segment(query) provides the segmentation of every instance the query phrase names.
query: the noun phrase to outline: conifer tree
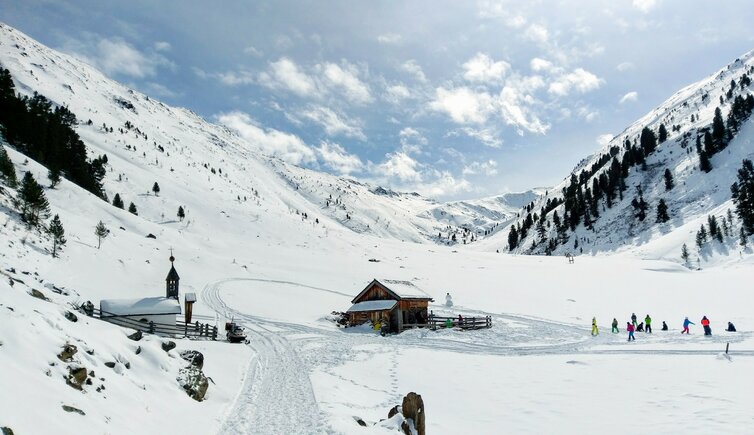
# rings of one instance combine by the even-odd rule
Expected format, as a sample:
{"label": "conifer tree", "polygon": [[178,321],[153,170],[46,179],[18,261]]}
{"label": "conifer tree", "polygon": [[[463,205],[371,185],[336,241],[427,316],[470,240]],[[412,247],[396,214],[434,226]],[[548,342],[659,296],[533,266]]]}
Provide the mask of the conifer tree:
{"label": "conifer tree", "polygon": [[708,173],[712,170],[712,166],[710,161],[709,156],[706,151],[702,150],[699,154],[699,162],[700,168],[703,172]]}
{"label": "conifer tree", "polygon": [[747,235],[743,227],[740,229],[739,242],[740,246],[741,246],[744,248],[748,247],[747,246]]}
{"label": "conifer tree", "polygon": [[134,215],[137,215],[138,217],[138,212],[136,207],[134,203],[132,202],[131,202],[128,208],[128,212],[129,212]]}
{"label": "conifer tree", "polygon": [[53,246],[52,255],[54,259],[57,255],[57,252],[65,245],[67,241],[64,236],[65,236],[65,232],[59,217],[56,213],[48,227],[48,232],[51,236],[53,241]]}
{"label": "conifer tree", "polygon": [[707,232],[703,224],[701,227],[696,236],[696,242],[697,246],[701,249],[707,242]]}
{"label": "conifer tree", "polygon": [[668,134],[666,128],[664,124],[661,124],[659,128],[658,135],[659,135],[658,139],[658,143],[662,143],[666,141],[667,139]]}
{"label": "conifer tree", "polygon": [[681,257],[685,264],[688,265],[690,257],[690,254],[687,246],[685,242],[682,247]]}
{"label": "conifer tree", "polygon": [[720,234],[720,229],[716,218],[714,215],[708,215],[709,234],[711,238],[718,238],[719,232]]}
{"label": "conifer tree", "polygon": [[747,236],[754,234],[754,165],[751,160],[745,159],[741,167],[737,172],[737,181],[732,184],[731,188],[732,198],[736,206],[736,212],[742,224],[742,226]]}
{"label": "conifer tree", "polygon": [[50,188],[53,189],[60,183],[61,179],[61,174],[59,169],[55,167],[54,167],[48,170],[48,178],[50,182]]}
{"label": "conifer tree", "polygon": [[666,191],[669,191],[673,189],[674,185],[674,181],[673,176],[669,168],[666,168],[664,174],[665,185]]}
{"label": "conifer tree", "polygon": [[185,214],[184,210],[182,206],[179,206],[177,214],[177,216],[181,222],[185,218]]}
{"label": "conifer tree", "polygon": [[660,200],[657,207],[657,215],[656,222],[659,223],[663,223],[667,222],[670,218],[668,214],[668,208],[664,200],[665,199],[660,199]]}
{"label": "conifer tree", "polygon": [[512,225],[508,237],[508,241],[509,251],[511,251],[515,249],[518,245],[519,236],[515,225]]}
{"label": "conifer tree", "polygon": [[15,170],[14,166],[7,153],[4,146],[0,144],[0,181],[4,181],[9,187],[15,188],[17,184],[17,179]]}
{"label": "conifer tree", "polygon": [[98,240],[98,244],[97,249],[100,249],[101,243],[101,241],[107,237],[109,235],[110,231],[101,220],[100,220],[96,226],[95,229],[94,234],[97,236]]}
{"label": "conifer tree", "polygon": [[152,191],[155,195],[156,196],[158,196],[160,192],[160,188],[157,182],[156,182],[153,184]]}
{"label": "conifer tree", "polygon": [[49,215],[49,204],[42,187],[34,178],[30,172],[26,172],[22,180],[19,194],[21,205],[22,220],[27,223],[28,227],[38,226],[40,220],[46,219]]}
{"label": "conifer tree", "polygon": [[720,150],[724,148],[724,144],[726,136],[726,131],[725,124],[722,117],[721,111],[718,106],[715,110],[712,127],[712,137],[714,141],[716,146],[716,150]]}
{"label": "conifer tree", "polygon": [[120,193],[116,193],[113,199],[112,204],[116,207],[122,209],[124,208],[124,203],[122,199],[119,194]]}

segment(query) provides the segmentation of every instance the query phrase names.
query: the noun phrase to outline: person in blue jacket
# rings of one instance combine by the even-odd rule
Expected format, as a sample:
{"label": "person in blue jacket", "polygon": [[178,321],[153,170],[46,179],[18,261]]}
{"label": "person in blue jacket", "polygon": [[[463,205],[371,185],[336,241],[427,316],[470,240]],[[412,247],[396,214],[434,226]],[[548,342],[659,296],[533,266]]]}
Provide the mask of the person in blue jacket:
{"label": "person in blue jacket", "polygon": [[685,319],[683,323],[683,329],[681,333],[682,334],[685,332],[688,336],[689,332],[689,325],[696,325],[687,318],[689,317],[685,317]]}

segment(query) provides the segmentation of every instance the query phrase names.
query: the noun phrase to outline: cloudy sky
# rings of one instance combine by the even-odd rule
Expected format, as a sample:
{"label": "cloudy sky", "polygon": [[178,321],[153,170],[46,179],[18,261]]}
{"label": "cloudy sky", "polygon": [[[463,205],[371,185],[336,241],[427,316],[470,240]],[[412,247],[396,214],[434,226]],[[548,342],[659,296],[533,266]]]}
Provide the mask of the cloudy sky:
{"label": "cloudy sky", "polygon": [[682,87],[707,76],[754,47],[754,11],[749,0],[580,0],[384,1],[165,1],[139,0],[120,2],[97,0],[61,1],[0,0],[0,19],[50,46],[86,60],[113,78],[168,103],[188,107],[213,122],[222,123],[271,154],[300,165],[445,199],[478,197],[558,183],[582,157],[599,149],[602,143]]}

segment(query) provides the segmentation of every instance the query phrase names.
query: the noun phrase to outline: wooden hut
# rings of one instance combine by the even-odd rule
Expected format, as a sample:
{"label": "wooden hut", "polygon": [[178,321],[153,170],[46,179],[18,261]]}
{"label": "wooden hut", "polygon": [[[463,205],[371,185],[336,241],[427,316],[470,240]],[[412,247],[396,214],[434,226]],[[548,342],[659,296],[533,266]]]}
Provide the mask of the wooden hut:
{"label": "wooden hut", "polygon": [[352,301],[352,306],[347,310],[349,325],[358,325],[370,321],[374,324],[379,323],[383,324],[388,323],[390,332],[401,332],[405,329],[426,326],[428,318],[428,303],[434,301],[431,297],[412,283],[408,281],[385,279],[373,279]]}

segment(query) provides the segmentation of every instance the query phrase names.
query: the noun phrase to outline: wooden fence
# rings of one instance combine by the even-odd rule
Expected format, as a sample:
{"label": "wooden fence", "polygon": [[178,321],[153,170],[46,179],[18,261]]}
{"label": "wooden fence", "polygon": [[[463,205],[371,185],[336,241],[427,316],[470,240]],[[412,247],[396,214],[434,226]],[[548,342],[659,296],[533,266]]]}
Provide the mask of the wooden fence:
{"label": "wooden fence", "polygon": [[444,317],[430,314],[427,323],[431,329],[435,330],[439,328],[445,328],[450,327],[464,329],[477,329],[492,328],[492,320],[491,316],[477,317]]}
{"label": "wooden fence", "polygon": [[176,337],[183,337],[195,339],[201,339],[216,340],[218,333],[217,327],[204,323],[196,322],[192,323],[188,323],[178,320],[173,324],[139,321],[132,317],[113,314],[96,308],[88,309],[81,307],[80,311],[86,315],[92,317],[117,325],[156,335]]}

